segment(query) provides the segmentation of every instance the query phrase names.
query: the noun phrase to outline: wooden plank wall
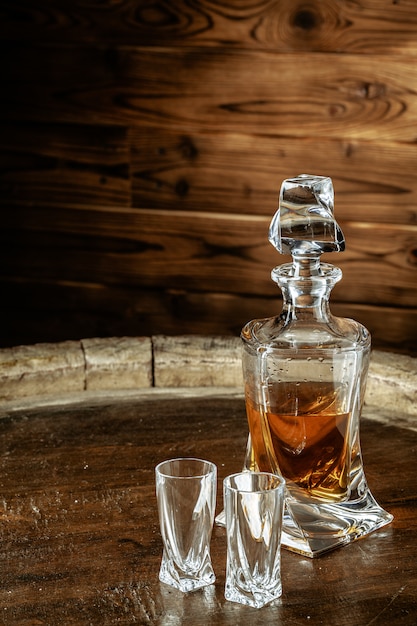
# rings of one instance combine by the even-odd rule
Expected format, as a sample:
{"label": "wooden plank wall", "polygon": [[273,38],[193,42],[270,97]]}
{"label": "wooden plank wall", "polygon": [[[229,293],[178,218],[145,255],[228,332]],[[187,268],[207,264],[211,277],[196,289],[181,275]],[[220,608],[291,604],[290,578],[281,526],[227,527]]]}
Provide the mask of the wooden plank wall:
{"label": "wooden plank wall", "polygon": [[0,36],[2,48],[0,146],[0,285],[2,292],[0,342],[2,346],[96,336],[200,333],[205,334],[237,334],[247,320],[280,312],[280,297],[269,277],[271,268],[284,261],[267,242],[267,230],[282,179],[305,172],[332,176],[336,194],[336,215],[347,237],[347,252],[327,258],[342,268],[345,278],[333,291],[333,312],[357,318],[369,327],[376,347],[417,354],[417,3],[413,0],[42,0],[8,0],[1,4]]}

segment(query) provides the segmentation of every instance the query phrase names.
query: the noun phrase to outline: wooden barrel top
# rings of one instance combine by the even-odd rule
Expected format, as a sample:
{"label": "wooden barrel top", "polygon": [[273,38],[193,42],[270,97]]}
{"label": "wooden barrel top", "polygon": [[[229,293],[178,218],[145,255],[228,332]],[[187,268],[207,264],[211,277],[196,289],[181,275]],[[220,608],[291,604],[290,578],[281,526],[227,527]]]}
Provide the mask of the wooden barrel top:
{"label": "wooden barrel top", "polygon": [[212,542],[212,556],[217,578],[215,585],[185,596],[157,581],[162,547],[158,524],[154,486],[154,466],[161,460],[177,456],[201,456],[217,463],[219,474],[217,511],[222,510],[221,481],[228,474],[241,469],[248,434],[241,382],[238,343],[233,339],[191,337],[124,338],[16,348],[0,351],[1,549],[0,624],[78,624],[243,625],[272,624],[324,626],[415,626],[417,622],[417,470],[416,360],[394,354],[374,353],[360,435],[367,478],[376,499],[395,516],[392,524],[351,545],[313,560],[283,550],[282,560],[283,595],[278,603],[256,611],[224,600],[226,541],[224,528],[215,527]]}

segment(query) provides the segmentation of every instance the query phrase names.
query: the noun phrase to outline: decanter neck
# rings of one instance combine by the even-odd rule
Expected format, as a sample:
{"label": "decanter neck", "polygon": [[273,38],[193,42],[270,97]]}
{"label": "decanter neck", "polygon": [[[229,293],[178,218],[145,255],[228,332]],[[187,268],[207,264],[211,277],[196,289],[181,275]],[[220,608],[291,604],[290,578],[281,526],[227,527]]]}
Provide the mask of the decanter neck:
{"label": "decanter neck", "polygon": [[320,253],[316,254],[312,253],[308,254],[300,254],[294,251],[293,256],[293,263],[292,265],[294,278],[301,278],[299,279],[307,278],[315,276],[322,276],[320,257]]}
{"label": "decanter neck", "polygon": [[286,264],[276,267],[272,272],[272,278],[279,286],[283,295],[283,314],[288,318],[304,319],[313,317],[318,320],[326,320],[330,317],[329,302],[330,293],[335,283],[341,279],[342,273],[340,269],[332,265],[320,262],[320,255],[303,255],[299,257],[293,256],[293,264]]}

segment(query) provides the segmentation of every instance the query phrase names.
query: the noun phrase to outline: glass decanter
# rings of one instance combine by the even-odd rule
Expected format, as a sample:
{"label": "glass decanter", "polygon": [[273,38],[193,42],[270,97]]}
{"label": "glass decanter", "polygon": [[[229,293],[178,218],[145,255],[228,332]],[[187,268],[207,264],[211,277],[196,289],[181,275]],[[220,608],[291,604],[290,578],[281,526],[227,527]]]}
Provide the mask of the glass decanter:
{"label": "glass decanter", "polygon": [[356,539],[391,522],[392,516],[380,507],[369,490],[364,473],[360,446],[359,423],[364,396],[371,346],[370,334],[365,327],[353,320],[334,317],[329,308],[330,291],[343,274],[340,269],[321,261],[321,253],[343,251],[345,246],[344,236],[333,215],[333,187],[330,177],[301,175],[284,181],[281,188],[279,207],[270,225],[269,240],[280,253],[292,255],[292,262],[273,269],[272,278],[283,291],[283,307],[280,316],[250,321],[242,330],[245,396],[249,430],[246,470],[271,471],[283,476],[286,482],[286,503],[282,544],[291,550],[313,557]]}

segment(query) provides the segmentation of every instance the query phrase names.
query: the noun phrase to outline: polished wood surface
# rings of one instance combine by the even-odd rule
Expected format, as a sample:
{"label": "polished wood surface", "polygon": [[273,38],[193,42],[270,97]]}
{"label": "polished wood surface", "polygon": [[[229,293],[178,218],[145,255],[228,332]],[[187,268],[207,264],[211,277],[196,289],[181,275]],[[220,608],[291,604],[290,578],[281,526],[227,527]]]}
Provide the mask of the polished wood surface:
{"label": "polished wood surface", "polygon": [[313,561],[283,550],[282,561],[283,595],[278,604],[257,610],[224,601],[225,529],[215,527],[212,542],[212,554],[217,580],[214,586],[185,596],[157,581],[162,548],[154,490],[154,466],[161,460],[178,456],[200,456],[216,462],[219,472],[217,511],[222,508],[221,479],[242,466],[247,430],[243,399],[238,393],[199,395],[197,390],[179,391],[156,390],[136,399],[91,399],[75,404],[12,411],[0,423],[1,560],[0,622],[6,626],[17,624],[89,624],[232,625],[284,624],[288,626],[415,626],[417,619],[417,499],[416,472],[417,433],[395,426],[395,419],[388,425],[364,418],[362,424],[362,444],[368,481],[379,502],[395,516],[392,524],[353,544]]}

